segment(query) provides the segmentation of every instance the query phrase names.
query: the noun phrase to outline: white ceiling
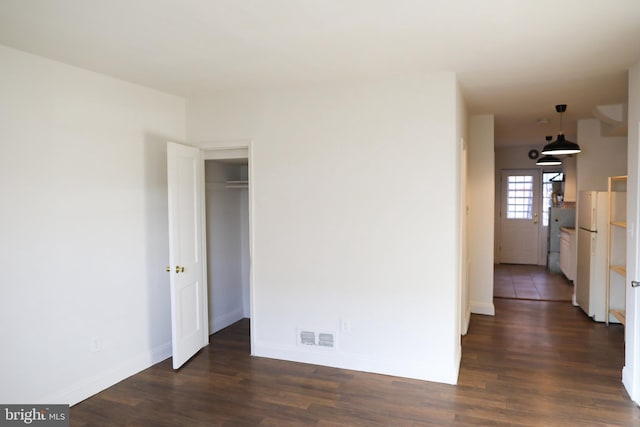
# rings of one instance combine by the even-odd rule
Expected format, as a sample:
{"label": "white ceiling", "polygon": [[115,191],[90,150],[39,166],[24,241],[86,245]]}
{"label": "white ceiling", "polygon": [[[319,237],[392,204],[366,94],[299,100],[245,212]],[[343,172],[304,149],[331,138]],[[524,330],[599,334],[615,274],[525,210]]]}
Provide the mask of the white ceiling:
{"label": "white ceiling", "polygon": [[[322,81],[400,76],[411,73],[457,71],[470,113],[493,113],[496,117],[496,145],[544,144],[544,136],[560,130],[554,104],[569,104],[563,127],[569,139],[575,138],[575,119],[590,117],[595,105],[627,102],[627,68],[640,60],[640,0],[207,0],[0,0],[0,43],[12,47],[178,95],[188,96],[232,88],[245,88],[312,83]],[[536,122],[543,116],[551,120],[546,126]]]}

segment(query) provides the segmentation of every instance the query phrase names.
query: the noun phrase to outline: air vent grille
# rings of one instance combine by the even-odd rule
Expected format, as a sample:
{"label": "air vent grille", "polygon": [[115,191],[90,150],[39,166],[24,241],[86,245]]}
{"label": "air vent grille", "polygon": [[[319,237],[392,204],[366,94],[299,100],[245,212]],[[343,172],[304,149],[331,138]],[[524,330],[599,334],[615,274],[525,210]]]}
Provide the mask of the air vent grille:
{"label": "air vent grille", "polygon": [[315,333],[311,331],[301,331],[300,334],[300,343],[304,345],[314,345],[316,344],[315,339]]}
{"label": "air vent grille", "polygon": [[336,350],[337,346],[337,337],[335,331],[325,332],[320,332],[308,327],[302,328],[298,328],[296,337],[297,345],[308,347],[309,349],[313,348],[315,350]]}
{"label": "air vent grille", "polygon": [[320,346],[332,348],[334,347],[334,335],[329,333],[319,333],[319,338],[318,345]]}

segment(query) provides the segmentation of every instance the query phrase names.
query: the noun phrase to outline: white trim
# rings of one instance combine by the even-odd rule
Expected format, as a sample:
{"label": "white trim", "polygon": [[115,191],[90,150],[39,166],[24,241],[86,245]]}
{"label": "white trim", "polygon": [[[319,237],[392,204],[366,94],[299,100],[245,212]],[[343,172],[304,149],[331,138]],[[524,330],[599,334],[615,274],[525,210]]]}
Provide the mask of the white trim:
{"label": "white trim", "polygon": [[119,365],[72,384],[59,391],[44,397],[33,403],[64,404],[74,405],[108,388],[121,381],[171,357],[172,353],[172,343],[169,341],[135,357]]}
{"label": "white trim", "polygon": [[219,149],[215,149],[212,151],[203,151],[203,158],[206,160],[214,160],[225,159],[223,160],[232,159],[243,159],[248,158],[248,152],[247,148],[223,148]]}
{"label": "white trim", "polygon": [[470,302],[469,305],[469,311],[465,313],[464,312],[464,316],[462,328],[461,335],[467,335],[470,324],[472,309],[472,302]]}
{"label": "white trim", "polygon": [[205,160],[226,159],[249,158],[249,152],[252,142],[250,139],[236,139],[232,140],[222,140],[209,142],[199,146],[203,153],[203,157]]}
{"label": "white trim", "polygon": [[223,329],[244,318],[244,314],[242,309],[234,310],[231,312],[216,316],[209,322],[210,333],[214,333],[219,331]]}
{"label": "white trim", "polygon": [[205,160],[201,149],[199,152],[199,182],[197,185],[199,188],[200,198],[199,202],[200,206],[200,232],[201,236],[200,243],[200,250],[202,255],[201,264],[202,290],[202,301],[200,305],[204,322],[203,323],[202,348],[206,347],[209,343],[209,336],[210,332],[207,320],[209,316],[208,309],[209,311],[208,303],[209,299],[208,292],[208,286],[207,261],[208,257],[207,253],[206,226],[206,197],[205,174]]}
{"label": "white trim", "polygon": [[637,403],[639,400],[635,399],[633,393],[635,389],[634,384],[633,371],[626,366],[624,366],[622,370],[622,382],[630,398]]}
{"label": "white trim", "polygon": [[427,364],[423,358],[416,359],[409,357],[392,358],[375,356],[359,353],[323,351],[315,346],[288,345],[274,344],[270,342],[258,341],[255,356],[330,367],[380,374],[455,385],[458,379],[461,356],[460,345],[448,369],[443,369],[435,364]]}
{"label": "white trim", "polygon": [[256,336],[255,331],[258,325],[255,313],[255,300],[254,279],[253,258],[256,254],[255,249],[254,206],[254,183],[255,179],[254,166],[254,149],[253,142],[249,141],[247,149],[248,149],[248,197],[249,243],[249,279],[250,301],[250,310],[251,326],[250,330],[251,350],[251,354],[254,355],[256,346]]}
{"label": "white trim", "polygon": [[495,307],[493,303],[486,303],[474,301],[471,301],[471,312],[475,314],[494,316],[495,314]]}

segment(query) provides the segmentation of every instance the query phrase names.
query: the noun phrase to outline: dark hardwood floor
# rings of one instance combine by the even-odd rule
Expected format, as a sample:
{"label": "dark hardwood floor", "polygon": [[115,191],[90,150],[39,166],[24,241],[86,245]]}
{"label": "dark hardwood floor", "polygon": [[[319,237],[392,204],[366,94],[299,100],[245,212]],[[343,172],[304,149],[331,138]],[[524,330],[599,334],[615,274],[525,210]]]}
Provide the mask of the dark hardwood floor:
{"label": "dark hardwood floor", "polygon": [[606,326],[592,321],[570,303],[500,299],[495,301],[496,317],[473,315],[468,335],[463,338],[463,353],[458,386],[454,386],[366,373],[253,357],[249,356],[249,320],[244,320],[215,335],[212,345],[204,349],[177,373],[173,371],[169,359],[125,380],[71,408],[71,426],[426,426],[467,425],[512,426],[640,426],[640,410],[628,397],[621,383],[621,370],[623,363],[623,327],[619,325]]}

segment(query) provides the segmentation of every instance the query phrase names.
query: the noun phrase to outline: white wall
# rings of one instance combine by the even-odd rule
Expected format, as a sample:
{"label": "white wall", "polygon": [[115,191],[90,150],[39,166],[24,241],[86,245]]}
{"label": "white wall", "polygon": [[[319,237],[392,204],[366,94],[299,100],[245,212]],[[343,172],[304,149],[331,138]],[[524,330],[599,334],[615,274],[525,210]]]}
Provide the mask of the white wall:
{"label": "white wall", "polygon": [[494,315],[495,311],[493,301],[493,274],[494,258],[492,252],[488,249],[494,247],[494,231],[493,227],[495,214],[494,207],[495,192],[494,139],[494,115],[477,115],[470,118],[468,193],[469,210],[468,215],[468,239],[470,267],[469,272],[471,308],[472,313]]}
{"label": "white wall", "polygon": [[[547,166],[540,166],[536,165],[536,161],[528,157],[528,153],[531,149],[535,149],[541,151],[545,143],[544,139],[539,145],[503,147],[495,147],[495,159],[496,177],[499,177],[500,169],[536,169],[545,170],[550,168]],[[561,170],[561,165],[557,167]]]}
{"label": "white wall", "polygon": [[[255,355],[452,383],[457,381],[460,348],[459,243],[460,202],[458,196],[459,165],[457,108],[460,101],[454,74],[442,73],[423,77],[290,88],[263,92],[225,93],[188,100],[188,139],[202,144],[231,139],[251,139],[251,158],[253,234],[253,313],[252,324]],[[336,333],[337,347],[333,352],[296,345],[297,331],[300,327]]]}
{"label": "white wall", "polygon": [[627,167],[627,137],[603,137],[600,120],[593,118],[578,120],[577,133],[577,142],[580,146],[582,151],[577,156],[577,191],[590,190],[607,191],[608,176],[626,175]]}
{"label": "white wall", "polygon": [[[640,162],[640,61],[629,69],[628,124],[628,173],[627,194],[628,198],[627,207],[628,229],[627,260],[627,281],[640,279],[640,264],[638,260],[640,253],[640,240],[638,230],[640,223],[640,189],[638,185],[640,177],[638,166]],[[636,403],[640,403],[640,288],[632,288],[627,284],[625,339],[625,365],[622,376],[624,384],[631,397]]]}
{"label": "white wall", "polygon": [[[0,190],[3,200],[0,212],[0,254],[3,270],[0,304],[0,401],[6,403],[75,403],[170,355],[169,280],[164,270],[168,257],[166,174],[166,141],[185,139],[185,103],[182,99],[0,46]],[[95,344],[101,349],[92,353]]]}
{"label": "white wall", "polygon": [[208,159],[205,164],[207,255],[207,268],[209,292],[209,332],[214,333],[230,325],[248,315],[249,298],[246,272],[248,261],[243,258],[248,257],[246,241],[248,224],[248,208],[246,202],[247,189],[229,188],[225,185],[225,180],[240,180],[240,165],[227,164]]}

